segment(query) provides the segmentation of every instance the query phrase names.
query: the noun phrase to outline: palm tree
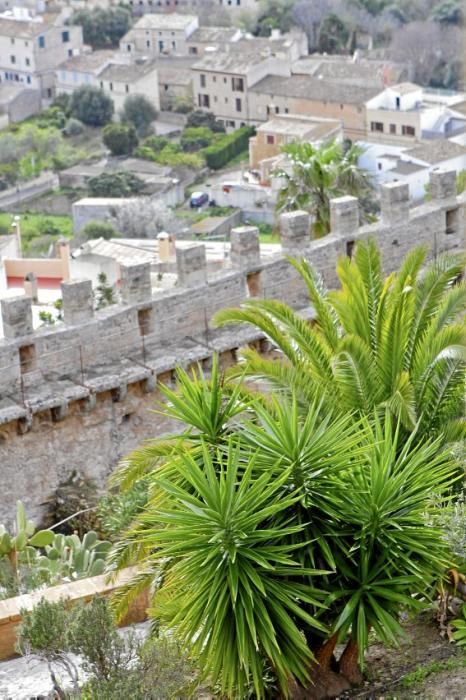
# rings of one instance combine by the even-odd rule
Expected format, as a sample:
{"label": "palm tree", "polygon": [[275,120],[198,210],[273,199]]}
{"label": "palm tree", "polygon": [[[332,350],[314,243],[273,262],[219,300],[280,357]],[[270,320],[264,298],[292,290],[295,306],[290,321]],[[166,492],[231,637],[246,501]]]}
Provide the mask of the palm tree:
{"label": "palm tree", "polygon": [[363,151],[358,145],[352,145],[346,149],[334,140],[317,147],[308,142],[292,143],[284,147],[283,152],[287,155],[291,165],[291,172],[287,169],[279,169],[273,174],[285,181],[279,193],[277,203],[277,211],[305,210],[312,214],[314,221],[313,225],[315,236],[320,237],[330,232],[330,199],[344,195],[355,196],[368,206],[372,187],[369,174],[358,166],[358,160]]}
{"label": "palm tree", "polygon": [[346,257],[339,260],[337,268],[341,289],[331,292],[326,290],[318,274],[305,260],[291,262],[300,273],[308,289],[310,302],[315,310],[315,322],[311,325],[286,304],[276,300],[247,300],[241,308],[221,311],[216,318],[218,324],[247,323],[261,329],[281,353],[282,362],[262,357],[257,351],[247,350],[244,355],[245,364],[236,371],[251,377],[266,379],[284,391],[293,390],[304,408],[318,396],[325,396],[329,406],[337,405],[343,413],[350,411],[369,416],[374,409],[387,410],[408,434],[417,428],[418,439],[443,433],[445,440],[458,440],[466,436],[464,420],[466,364],[466,329],[462,316],[466,308],[466,284],[458,282],[464,267],[464,257],[447,255],[436,259],[424,269],[427,249],[417,247],[407,255],[398,272],[384,279],[380,253],[374,240],[358,243],[352,260]]}
{"label": "palm tree", "polygon": [[[164,412],[185,424],[178,434],[146,444],[126,459],[115,480],[127,488],[143,474],[150,485],[150,500],[112,555],[115,566],[137,561],[142,569],[133,583],[113,600],[119,614],[124,614],[126,601],[150,582],[155,590],[151,611],[198,658],[206,676],[227,698],[241,698],[252,691],[259,699],[267,695],[267,677],[272,675],[285,697],[306,687],[306,698],[331,697],[358,680],[357,665],[363,663],[369,628],[382,640],[397,641],[400,631],[398,620],[400,609],[417,609],[448,563],[447,545],[441,533],[426,518],[433,507],[433,491],[442,499],[456,473],[449,455],[440,451],[440,440],[415,444],[412,436],[406,443],[388,414],[358,420],[352,415],[324,409],[318,400],[309,405],[304,415],[295,399],[267,397],[225,380],[215,362],[211,379],[178,371],[179,390],[163,389],[170,403]],[[331,667],[336,641],[346,642],[338,675]]]}

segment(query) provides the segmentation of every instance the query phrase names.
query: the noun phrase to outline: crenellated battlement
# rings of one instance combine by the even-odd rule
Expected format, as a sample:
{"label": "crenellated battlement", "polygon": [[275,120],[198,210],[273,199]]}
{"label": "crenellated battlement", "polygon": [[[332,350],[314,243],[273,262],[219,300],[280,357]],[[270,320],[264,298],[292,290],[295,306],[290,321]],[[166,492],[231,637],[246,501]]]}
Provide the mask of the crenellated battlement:
{"label": "crenellated battlement", "polygon": [[278,298],[297,308],[305,308],[307,300],[304,286],[285,256],[303,256],[319,270],[328,286],[336,286],[335,266],[339,255],[350,255],[357,240],[369,236],[376,238],[382,250],[387,271],[396,269],[405,253],[416,244],[425,243],[433,256],[443,251],[464,249],[464,197],[455,196],[455,172],[435,171],[431,174],[431,201],[409,210],[409,192],[405,183],[391,183],[381,187],[381,217],[379,223],[358,227],[358,202],[354,197],[346,196],[331,201],[331,234],[320,240],[310,240],[310,216],[303,211],[281,215],[281,248],[274,257],[261,257],[258,229],[249,225],[232,229],[229,264],[219,272],[208,275],[205,247],[199,243],[176,248],[178,286],[162,293],[152,294],[149,263],[121,266],[121,304],[94,311],[92,284],[89,280],[73,280],[62,283],[63,324],[33,331],[30,297],[3,298],[1,306],[5,339],[0,344],[0,423],[21,419],[26,430],[32,413],[53,407],[59,420],[66,416],[66,406],[70,401],[86,399],[92,405],[92,395],[104,388],[122,391],[122,386],[132,381],[142,381],[152,388],[157,376],[174,368],[209,358],[214,351],[230,350],[257,338],[253,330],[215,330],[211,321],[217,310],[239,304],[249,296]]}

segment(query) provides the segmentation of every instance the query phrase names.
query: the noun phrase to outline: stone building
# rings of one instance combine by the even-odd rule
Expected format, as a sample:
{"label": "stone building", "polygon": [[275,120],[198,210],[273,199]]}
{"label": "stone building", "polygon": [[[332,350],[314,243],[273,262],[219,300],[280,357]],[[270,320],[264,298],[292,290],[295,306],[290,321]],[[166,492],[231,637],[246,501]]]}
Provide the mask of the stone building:
{"label": "stone building", "polygon": [[83,46],[81,26],[66,26],[65,16],[58,13],[47,13],[31,17],[27,10],[21,11],[17,10],[11,15],[0,15],[0,81],[39,90],[43,106],[51,101],[55,95],[55,71],[58,65],[81,52]]}

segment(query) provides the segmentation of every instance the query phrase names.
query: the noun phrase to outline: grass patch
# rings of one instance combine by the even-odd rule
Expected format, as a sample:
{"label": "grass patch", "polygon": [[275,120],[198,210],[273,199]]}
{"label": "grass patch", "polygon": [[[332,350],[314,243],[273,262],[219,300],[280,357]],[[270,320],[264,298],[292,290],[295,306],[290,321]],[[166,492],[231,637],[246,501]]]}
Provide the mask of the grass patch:
{"label": "grass patch", "polygon": [[[48,215],[32,213],[20,214],[20,225],[23,255],[31,257],[44,255],[48,252],[50,245],[54,243],[62,237],[69,238],[73,237],[73,226],[71,217],[66,216]],[[0,233],[5,235],[13,232],[12,224],[14,219],[15,214],[4,212],[0,212]]]}
{"label": "grass patch", "polygon": [[401,685],[404,687],[410,687],[420,684],[426,680],[429,676],[446,671],[452,671],[466,667],[466,655],[459,657],[454,657],[444,661],[436,661],[420,666],[412,672],[407,674],[401,681]]}

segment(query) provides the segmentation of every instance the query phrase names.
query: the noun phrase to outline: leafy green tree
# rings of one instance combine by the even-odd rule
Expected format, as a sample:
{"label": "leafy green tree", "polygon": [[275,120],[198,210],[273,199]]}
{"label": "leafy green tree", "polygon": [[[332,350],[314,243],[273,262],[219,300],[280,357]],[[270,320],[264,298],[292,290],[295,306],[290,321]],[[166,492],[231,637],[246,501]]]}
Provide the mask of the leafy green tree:
{"label": "leafy green tree", "polygon": [[246,375],[266,378],[277,387],[295,390],[304,406],[321,396],[344,411],[354,411],[368,415],[375,409],[388,410],[408,433],[416,429],[420,439],[444,434],[445,439],[464,439],[466,432],[464,420],[466,365],[466,328],[461,318],[466,309],[466,284],[457,282],[464,270],[463,256],[441,256],[430,263],[421,275],[428,254],[425,248],[416,248],[407,255],[398,272],[384,279],[380,252],[372,239],[357,245],[352,259],[341,257],[336,268],[342,289],[331,292],[326,290],[319,275],[304,259],[293,263],[307,287],[310,301],[316,311],[316,321],[312,328],[289,306],[277,300],[249,300],[241,308],[222,311],[216,317],[218,323],[248,323],[262,330],[282,352],[284,362],[263,358],[254,350],[246,351]]}
{"label": "leafy green tree", "polygon": [[81,26],[83,31],[83,39],[85,44],[91,45],[93,49],[117,48],[120,40],[129,30],[132,22],[130,9],[121,5],[120,6],[105,8],[97,7],[93,9],[83,9],[75,12],[71,18],[70,24]]}
{"label": "leafy green tree", "polygon": [[133,173],[124,171],[116,171],[112,172],[105,172],[88,180],[88,187],[90,196],[97,197],[116,197],[114,198],[127,197],[140,193],[144,188],[144,181]]}
{"label": "leafy green tree", "polygon": [[72,116],[87,125],[92,126],[103,126],[112,120],[114,109],[113,101],[102,89],[92,86],[81,86],[74,91],[71,97],[70,108]]}
{"label": "leafy green tree", "polygon": [[[301,685],[320,697],[333,697],[359,680],[358,663],[362,666],[370,628],[381,641],[397,642],[400,635],[399,614],[402,609],[417,610],[448,562],[448,546],[440,530],[428,524],[434,491],[444,498],[456,474],[456,466],[440,448],[440,440],[414,444],[414,435],[406,441],[387,413],[357,421],[352,414],[341,415],[318,399],[301,411],[297,400],[263,397],[224,379],[214,361],[211,380],[178,372],[178,391],[161,388],[169,402],[164,414],[183,422],[183,433],[149,443],[128,457],[116,479],[127,488],[144,475],[150,484],[151,500],[115,549],[114,560],[121,566],[138,559],[142,569],[128,589],[118,592],[114,602],[120,614],[125,610],[125,601],[157,578],[152,611],[199,659],[203,672],[228,698],[267,697],[266,675],[271,671],[283,694],[299,695]],[[338,638],[346,645],[338,662],[332,659]]]}
{"label": "leafy green tree", "polygon": [[340,53],[346,49],[351,33],[349,28],[341,18],[332,13],[324,19],[320,28],[318,46],[319,52],[332,54],[336,53]]}
{"label": "leafy green tree", "polygon": [[109,222],[101,221],[89,221],[83,228],[81,233],[83,237],[87,240],[102,238],[108,240],[118,235],[116,230]]}
{"label": "leafy green tree", "polygon": [[358,166],[358,160],[362,152],[359,146],[353,145],[346,149],[339,143],[333,141],[317,147],[307,142],[288,144],[283,150],[291,164],[291,173],[287,169],[275,171],[275,175],[283,179],[285,183],[279,192],[277,203],[278,211],[306,210],[312,214],[314,233],[318,238],[330,232],[330,199],[345,195],[356,196],[360,199],[371,200],[372,186],[369,174]]}
{"label": "leafy green tree", "polygon": [[138,144],[138,140],[134,126],[131,124],[108,124],[103,131],[103,141],[105,145],[111,152],[115,156],[126,155],[131,154]]}
{"label": "leafy green tree", "polygon": [[147,135],[150,126],[157,117],[157,111],[151,102],[144,95],[130,95],[125,100],[121,113],[121,121],[132,125],[140,137]]}

